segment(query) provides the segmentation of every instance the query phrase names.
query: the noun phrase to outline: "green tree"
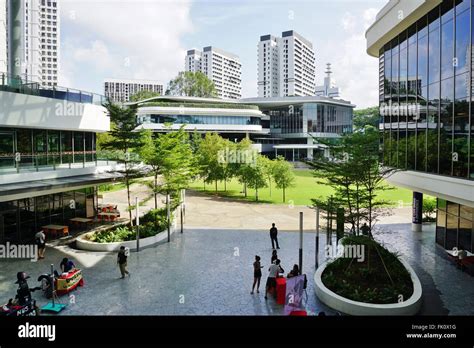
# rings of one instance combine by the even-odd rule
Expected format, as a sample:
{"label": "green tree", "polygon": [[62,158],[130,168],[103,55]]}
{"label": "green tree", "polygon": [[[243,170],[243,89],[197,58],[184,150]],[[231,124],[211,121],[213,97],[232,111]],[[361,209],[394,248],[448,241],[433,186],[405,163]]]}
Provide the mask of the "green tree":
{"label": "green tree", "polygon": [[137,125],[136,120],[136,108],[132,107],[124,107],[108,102],[105,106],[110,116],[111,122],[114,126],[109,133],[109,137],[103,141],[101,146],[105,149],[114,151],[119,154],[116,159],[122,168],[116,170],[123,178],[127,191],[127,198],[130,223],[133,224],[132,217],[132,211],[133,207],[131,203],[130,191],[130,187],[134,180],[143,176],[144,172],[138,166],[141,162],[138,154],[141,148],[145,143],[145,136],[143,131],[134,131]]}
{"label": "green tree", "polygon": [[198,143],[197,157],[200,170],[200,176],[203,180],[205,184],[215,182],[215,190],[217,193],[217,187],[218,181],[222,180],[224,176],[223,167],[219,157],[219,152],[224,148],[223,143],[224,145],[223,139],[216,133],[207,133],[203,139]]}
{"label": "green tree", "polygon": [[217,95],[214,83],[204,74],[201,72],[180,72],[177,77],[169,82],[168,89],[166,92],[167,95],[179,96],[200,97],[216,97]]}
{"label": "green tree", "polygon": [[354,131],[357,132],[364,131],[367,126],[374,127],[372,128],[378,129],[379,125],[379,121],[380,117],[379,108],[375,106],[376,107],[371,107],[363,109],[354,110],[354,115],[353,119]]}
{"label": "green tree", "polygon": [[262,162],[263,172],[268,184],[270,197],[272,196],[272,185],[274,169],[274,164],[275,162],[265,156],[262,156],[261,160]]}
{"label": "green tree", "polygon": [[[155,209],[158,208],[157,194],[161,192],[168,194],[178,191],[187,187],[196,173],[196,165],[188,135],[183,126],[177,131],[169,131],[153,137],[151,132],[146,133],[146,141],[141,150],[142,157],[145,163],[151,167],[151,172],[153,173],[154,179],[151,185],[155,200]],[[163,182],[161,186],[158,183],[158,176],[162,176]]]}
{"label": "green tree", "polygon": [[156,97],[160,96],[160,93],[152,91],[150,91],[142,90],[130,96],[130,101],[133,102],[137,102]]}
{"label": "green tree", "polygon": [[[377,218],[381,213],[381,208],[389,203],[377,197],[380,192],[390,189],[385,183],[385,179],[394,170],[382,168],[379,163],[378,144],[377,140],[380,134],[374,129],[366,128],[366,133],[355,133],[345,136],[336,144],[327,144],[330,148],[333,159],[324,158],[308,163],[313,167],[315,176],[319,183],[330,186],[334,191],[332,203],[344,209],[346,222],[351,224],[352,233],[359,234],[361,220],[367,220],[370,230]],[[314,206],[320,206],[323,199],[313,199]]]}
{"label": "green tree", "polygon": [[282,189],[283,195],[283,202],[286,202],[286,189],[294,186],[296,179],[295,175],[293,171],[293,166],[285,160],[283,156],[279,156],[274,160],[273,173],[273,178],[278,189]]}

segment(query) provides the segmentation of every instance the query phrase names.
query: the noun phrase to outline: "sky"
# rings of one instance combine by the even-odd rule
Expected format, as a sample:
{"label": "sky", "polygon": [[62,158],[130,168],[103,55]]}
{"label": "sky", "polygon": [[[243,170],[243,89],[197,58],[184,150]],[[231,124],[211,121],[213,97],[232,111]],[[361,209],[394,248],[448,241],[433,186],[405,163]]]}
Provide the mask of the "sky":
{"label": "sky", "polygon": [[242,97],[257,97],[257,47],[260,36],[268,34],[280,36],[283,31],[294,30],[312,42],[316,55],[316,81],[318,85],[322,84],[327,63],[332,63],[333,77],[341,90],[341,98],[350,101],[359,108],[378,105],[378,60],[366,54],[365,31],[373,22],[378,11],[386,4],[386,0],[193,0],[61,0],[61,71],[59,85],[103,94],[103,81],[107,78],[151,79],[166,84],[183,69],[186,50],[193,48],[201,49],[205,46],[215,46],[238,55],[242,64]]}

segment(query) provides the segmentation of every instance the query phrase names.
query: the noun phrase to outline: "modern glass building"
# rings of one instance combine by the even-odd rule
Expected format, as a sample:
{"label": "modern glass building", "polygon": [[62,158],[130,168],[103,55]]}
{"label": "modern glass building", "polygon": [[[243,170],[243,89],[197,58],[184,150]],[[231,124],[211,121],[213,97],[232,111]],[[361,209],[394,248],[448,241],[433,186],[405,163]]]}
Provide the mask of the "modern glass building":
{"label": "modern glass building", "polygon": [[395,183],[417,192],[438,196],[437,243],[448,249],[455,247],[470,251],[474,250],[474,115],[472,111],[473,91],[472,79],[473,57],[473,8],[470,0],[435,0],[417,1],[391,1],[379,12],[375,23],[367,30],[368,54],[379,58],[380,133],[384,164],[403,170],[390,178]]}
{"label": "modern glass building", "polygon": [[95,217],[97,204],[97,186],[114,180],[114,176],[108,173],[112,168],[111,163],[98,160],[96,150],[96,133],[109,131],[109,118],[104,107],[94,101],[102,99],[89,93],[78,92],[55,93],[49,90],[46,96],[38,86],[24,85],[19,82],[9,86],[4,79],[0,81],[0,242],[26,243],[34,240],[34,236],[43,226],[52,225],[67,226],[71,224],[70,219],[77,217]]}
{"label": "modern glass building", "polygon": [[155,132],[165,132],[177,129],[184,125],[186,131],[199,133],[216,132],[229,139],[238,141],[246,137],[251,138],[257,135],[263,135],[268,134],[268,129],[263,128],[261,119],[265,116],[256,106],[250,105],[244,105],[232,100],[225,100],[213,98],[206,98],[171,96],[160,96],[134,103],[129,103],[126,105],[137,105],[137,121],[140,128],[146,129],[150,129]]}
{"label": "modern glass building", "polygon": [[294,161],[313,158],[318,155],[327,155],[325,146],[317,143],[317,139],[335,139],[353,131],[353,111],[354,105],[347,101],[321,96],[310,96],[308,97],[287,97],[253,98],[243,99],[239,102],[255,105],[269,118],[268,124],[272,141],[263,138],[258,140],[264,143],[263,150],[269,157],[281,155],[289,160]]}

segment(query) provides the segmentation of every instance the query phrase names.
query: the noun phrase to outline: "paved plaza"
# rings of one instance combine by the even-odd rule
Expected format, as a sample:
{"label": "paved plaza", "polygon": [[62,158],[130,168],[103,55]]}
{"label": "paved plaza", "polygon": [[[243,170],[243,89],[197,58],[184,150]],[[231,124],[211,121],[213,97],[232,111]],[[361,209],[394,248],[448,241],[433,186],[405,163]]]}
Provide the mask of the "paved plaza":
{"label": "paved plaza", "polygon": [[[40,274],[49,272],[51,262],[58,268],[63,257],[68,256],[83,270],[85,286],[73,292],[75,303],[71,303],[61,315],[195,315],[283,315],[283,306],[277,305],[272,296],[265,302],[264,289],[271,253],[271,245],[268,230],[272,221],[280,228],[279,238],[281,247],[278,254],[286,274],[298,260],[299,236],[297,229],[299,211],[305,212],[304,256],[303,269],[309,278],[305,307],[310,314],[317,314],[322,311],[330,315],[338,314],[321,303],[314,294],[315,250],[314,212],[306,207],[244,203],[188,192],[185,234],[174,234],[171,242],[131,253],[129,260],[131,278],[119,279],[120,274],[116,262],[116,254],[79,251],[66,245],[53,247],[49,245],[45,260],[34,263],[27,260],[0,260],[0,300],[5,302],[16,293],[16,272],[25,271],[31,275],[30,287],[38,286],[37,278]],[[409,209],[401,208],[382,220],[373,235],[391,250],[396,251],[411,264],[420,279],[423,289],[423,304],[420,315],[474,315],[474,278],[459,270],[448,260],[444,251],[435,245],[433,225],[425,225],[422,233],[412,233],[410,224],[400,222],[409,221]],[[253,278],[253,263],[255,254],[261,256],[264,267],[260,294],[250,295]],[[104,194],[104,201],[123,203],[124,191]],[[325,233],[320,234],[320,262],[324,260]],[[48,303],[41,292],[35,292],[34,297],[40,305]],[[134,194],[145,197],[145,190],[138,185]],[[153,201],[148,201],[142,211],[151,208]],[[68,297],[64,296],[61,300],[68,303]]]}

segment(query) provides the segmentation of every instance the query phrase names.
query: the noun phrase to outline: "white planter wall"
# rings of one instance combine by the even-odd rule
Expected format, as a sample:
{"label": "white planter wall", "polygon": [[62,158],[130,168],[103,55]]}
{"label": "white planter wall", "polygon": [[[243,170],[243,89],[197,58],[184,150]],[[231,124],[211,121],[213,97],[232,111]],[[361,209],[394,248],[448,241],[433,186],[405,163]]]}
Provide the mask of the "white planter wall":
{"label": "white planter wall", "polygon": [[[100,243],[92,242],[86,239],[86,236],[93,234],[95,232],[91,232],[81,236],[76,239],[76,247],[81,250],[100,252],[115,252],[119,251],[120,247],[123,246],[130,249],[135,251],[137,250],[136,246],[137,246],[136,240],[130,241],[121,242],[105,243]],[[151,237],[140,239],[139,245],[140,249],[147,247],[156,245],[167,241],[167,230],[164,230],[156,235]],[[170,229],[170,234],[173,235],[178,228],[178,215],[176,210],[174,213],[174,222]]]}
{"label": "white planter wall", "polygon": [[421,284],[416,274],[409,264],[402,259],[399,259],[410,274],[413,284],[414,290],[412,296],[403,302],[391,304],[373,304],[354,301],[343,297],[335,293],[326,287],[323,283],[321,277],[329,262],[326,262],[319,267],[315,273],[314,279],[315,285],[315,291],[317,296],[323,303],[340,312],[351,315],[364,316],[383,316],[414,315],[419,312],[422,302],[422,289]]}

